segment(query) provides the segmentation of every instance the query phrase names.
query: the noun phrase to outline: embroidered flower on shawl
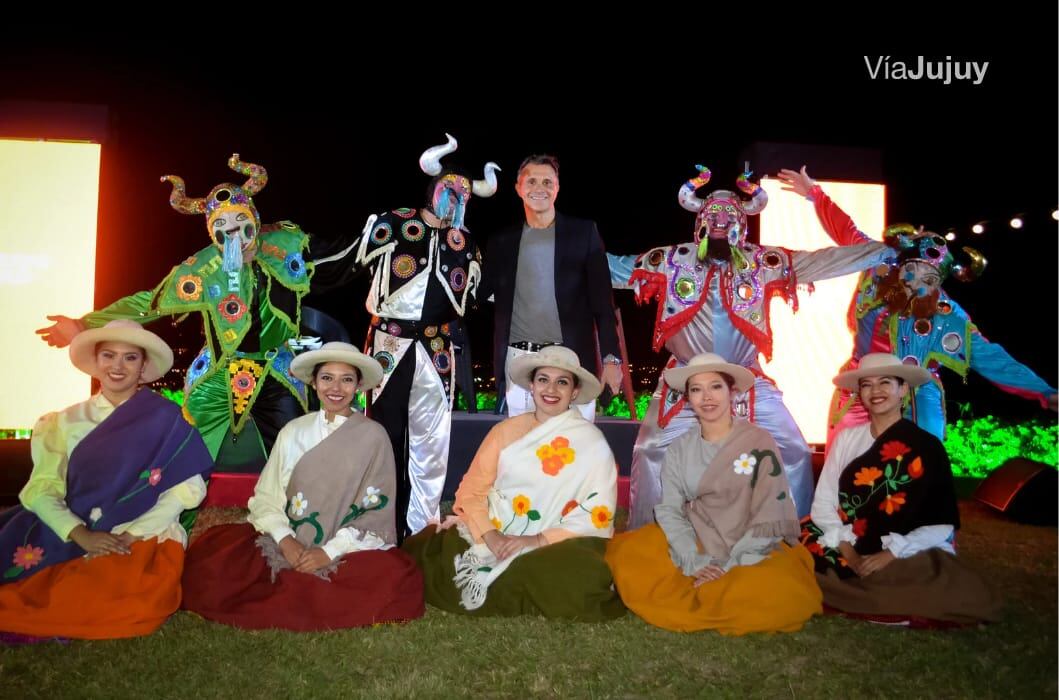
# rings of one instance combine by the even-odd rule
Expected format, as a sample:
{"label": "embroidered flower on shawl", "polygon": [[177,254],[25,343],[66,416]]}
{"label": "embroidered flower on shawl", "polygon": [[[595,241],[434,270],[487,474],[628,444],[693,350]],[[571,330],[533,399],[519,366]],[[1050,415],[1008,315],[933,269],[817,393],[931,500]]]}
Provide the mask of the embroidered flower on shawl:
{"label": "embroidered flower on shawl", "polygon": [[512,507],[516,515],[521,516],[526,515],[529,511],[531,507],[530,499],[526,496],[521,494],[512,499]]}
{"label": "embroidered flower on shawl", "polygon": [[903,492],[896,492],[898,493],[888,495],[884,501],[880,504],[879,509],[890,515],[899,510],[901,506],[905,504],[906,500],[906,494]]}
{"label": "embroidered flower on shawl", "polygon": [[919,479],[923,474],[924,470],[923,469],[921,457],[915,457],[909,464],[907,468],[908,475],[913,479]]}
{"label": "embroidered flower on shawl", "polygon": [[561,517],[564,517],[573,510],[578,507],[579,504],[577,500],[569,500],[564,506],[561,512]]}
{"label": "embroidered flower on shawl", "polygon": [[291,505],[290,506],[295,516],[300,517],[304,514],[309,506],[309,503],[302,492],[298,492],[291,501]]}
{"label": "embroidered flower on shawl", "polygon": [[866,467],[859,470],[855,476],[854,485],[861,486],[873,486],[875,481],[879,478],[883,476],[883,472],[879,469],[875,467]]}
{"label": "embroidered flower on shawl", "polygon": [[148,483],[152,486],[156,486],[160,482],[162,478],[162,469],[157,467],[151,469],[148,479]]}
{"label": "embroidered flower on shawl", "polygon": [[612,522],[613,515],[607,506],[601,505],[592,509],[592,522],[597,529],[602,529],[608,526]]}
{"label": "embroidered flower on shawl", "polygon": [[27,570],[35,566],[40,563],[44,557],[44,549],[31,545],[24,545],[16,548],[13,560],[14,566],[20,566]]}
{"label": "embroidered flower on shawl", "polygon": [[381,489],[369,486],[366,491],[366,496],[362,499],[363,507],[368,508],[377,505],[380,501]]}
{"label": "embroidered flower on shawl", "polygon": [[733,462],[734,470],[737,474],[749,475],[753,472],[753,468],[757,463],[757,458],[754,456],[747,453],[743,453]]}
{"label": "embroidered flower on shawl", "polygon": [[90,512],[89,518],[91,523],[94,523],[101,519],[103,515],[101,508],[95,506]]}
{"label": "embroidered flower on shawl", "polygon": [[547,458],[542,460],[542,470],[547,474],[551,476],[556,476],[562,469],[565,466],[561,457],[557,455],[552,455]]}
{"label": "embroidered flower on shawl", "polygon": [[900,460],[903,456],[911,451],[911,448],[899,441],[896,440],[885,443],[882,447],[880,451],[881,462],[887,462],[894,459]]}
{"label": "embroidered flower on shawl", "polygon": [[560,436],[553,439],[550,444],[540,446],[535,453],[542,463],[542,469],[547,475],[556,476],[563,467],[574,462],[576,457],[576,451],[570,447],[568,438]]}
{"label": "embroidered flower on shawl", "polygon": [[868,521],[864,518],[858,518],[853,522],[852,529],[853,534],[859,537],[863,536],[867,531]]}
{"label": "embroidered flower on shawl", "polygon": [[498,530],[499,530],[503,527],[502,523],[499,519],[494,517],[490,521],[494,527]]}

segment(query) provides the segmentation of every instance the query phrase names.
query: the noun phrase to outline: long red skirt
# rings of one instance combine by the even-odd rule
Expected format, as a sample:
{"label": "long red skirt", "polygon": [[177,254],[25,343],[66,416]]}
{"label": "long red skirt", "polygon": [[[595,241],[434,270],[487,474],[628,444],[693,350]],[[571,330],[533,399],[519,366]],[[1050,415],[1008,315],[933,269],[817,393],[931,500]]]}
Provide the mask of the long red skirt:
{"label": "long red skirt", "polygon": [[281,571],[273,583],[266,559],[255,543],[258,534],[249,523],[216,526],[208,530],[191,545],[186,556],[183,581],[184,595],[182,607],[213,621],[248,629],[280,628],[295,631],[321,631],[411,620],[423,616],[424,605],[422,576],[412,559],[399,549],[363,551],[344,555],[342,563],[327,581],[313,575],[290,570]]}
{"label": "long red skirt", "polygon": [[179,607],[181,593],[180,584],[184,551],[180,542],[169,540],[160,544],[153,539],[134,542],[128,555],[113,554],[87,559],[82,557],[47,567],[27,578],[0,586],[0,631],[45,637],[55,636],[88,639],[124,638],[145,635],[155,631]]}

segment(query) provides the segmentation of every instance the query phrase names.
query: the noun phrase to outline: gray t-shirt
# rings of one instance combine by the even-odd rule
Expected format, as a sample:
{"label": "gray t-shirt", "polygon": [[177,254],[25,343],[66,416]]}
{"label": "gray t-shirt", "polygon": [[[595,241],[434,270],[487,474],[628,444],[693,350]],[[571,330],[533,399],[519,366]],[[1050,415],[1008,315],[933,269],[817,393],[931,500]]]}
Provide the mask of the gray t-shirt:
{"label": "gray t-shirt", "polygon": [[556,303],[554,282],[555,238],[555,222],[551,226],[541,229],[532,228],[524,224],[518,259],[509,342],[562,343],[563,337]]}

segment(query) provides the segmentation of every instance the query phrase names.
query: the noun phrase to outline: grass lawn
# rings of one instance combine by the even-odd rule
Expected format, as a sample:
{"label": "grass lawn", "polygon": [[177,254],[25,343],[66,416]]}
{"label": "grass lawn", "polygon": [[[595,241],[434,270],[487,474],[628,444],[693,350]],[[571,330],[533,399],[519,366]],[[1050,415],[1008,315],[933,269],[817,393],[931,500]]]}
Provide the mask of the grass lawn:
{"label": "grass lawn", "polygon": [[[648,626],[633,615],[607,624],[573,624],[525,617],[474,620],[429,609],[424,619],[407,624],[315,634],[237,631],[180,611],[157,634],[141,639],[0,648],[0,692],[4,698],[261,698],[388,696],[449,697],[761,697],[774,698],[839,697],[964,698],[975,697],[1054,698],[1057,693],[1057,612],[1056,529],[1011,524],[981,505],[962,501],[961,557],[975,566],[1007,600],[1004,622],[983,628],[940,632],[919,632],[873,625],[830,616],[813,618],[800,633],[726,638],[713,633],[675,634]],[[204,512],[198,526],[230,519],[234,512]]]}

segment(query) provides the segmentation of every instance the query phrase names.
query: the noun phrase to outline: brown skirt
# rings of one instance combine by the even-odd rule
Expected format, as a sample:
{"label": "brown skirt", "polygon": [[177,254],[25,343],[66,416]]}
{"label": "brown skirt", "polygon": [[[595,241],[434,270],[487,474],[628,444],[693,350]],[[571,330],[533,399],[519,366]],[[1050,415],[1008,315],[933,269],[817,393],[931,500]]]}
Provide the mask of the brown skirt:
{"label": "brown skirt", "polygon": [[868,577],[840,579],[833,570],[816,574],[825,605],[852,616],[880,622],[930,627],[930,621],[964,624],[998,621],[1000,603],[977,574],[952,555],[939,549],[931,549],[905,559],[897,559]]}
{"label": "brown skirt", "polygon": [[411,558],[399,549],[361,551],[347,554],[329,580],[291,570],[281,571],[272,583],[270,568],[255,541],[258,535],[249,523],[214,526],[194,542],[187,552],[183,581],[184,595],[182,607],[217,622],[248,629],[280,628],[295,631],[317,631],[365,626],[380,623],[405,621],[421,617],[424,611],[422,576]]}

